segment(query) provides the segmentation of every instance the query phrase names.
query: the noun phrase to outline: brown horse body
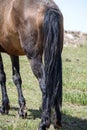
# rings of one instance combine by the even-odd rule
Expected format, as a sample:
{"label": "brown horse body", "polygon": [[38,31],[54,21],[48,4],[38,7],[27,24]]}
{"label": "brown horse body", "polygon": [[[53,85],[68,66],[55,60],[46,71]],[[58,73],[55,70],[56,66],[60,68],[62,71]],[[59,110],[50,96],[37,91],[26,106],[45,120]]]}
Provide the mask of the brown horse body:
{"label": "brown horse body", "polygon": [[[23,39],[27,39],[25,38],[30,35],[30,38],[31,36],[31,32],[35,39],[33,44],[31,45],[31,37],[30,39],[28,42],[31,50],[31,46],[32,46],[33,51],[37,51],[36,50],[38,47],[42,49],[43,44],[42,40],[43,36],[41,28],[42,30],[42,28],[44,16],[45,11],[47,7],[50,7],[58,9],[58,7],[56,6],[52,0],[48,1],[48,0],[13,0],[0,0],[0,43],[1,47],[0,49],[3,48],[8,54],[13,55],[17,55],[15,56],[21,55],[25,55],[24,49],[23,47],[25,46],[21,39],[23,35]],[[60,13],[60,11],[58,12]],[[62,14],[58,14],[60,15]]]}
{"label": "brown horse body", "polygon": [[[5,52],[11,56],[12,64],[13,68],[13,78],[14,82],[18,89],[19,99],[20,109],[24,109],[25,105],[25,100],[24,100],[22,92],[20,93],[19,91],[21,87],[21,79],[20,75],[19,66],[18,56],[22,55],[26,55],[30,61],[31,66],[32,70],[39,82],[42,93],[42,99],[43,97],[42,106],[42,120],[40,125],[39,130],[46,130],[46,128],[50,126],[50,122],[51,108],[52,104],[55,109],[56,117],[55,127],[61,126],[61,118],[60,107],[62,96],[62,77],[61,58],[61,54],[63,46],[63,19],[62,14],[57,6],[53,1],[54,0],[0,0],[0,52]],[[0,57],[0,61],[1,67],[0,69],[2,74],[4,75],[3,65],[1,55]],[[45,68],[42,62],[42,56],[44,50],[45,56]],[[0,83],[2,84],[2,81],[6,82],[5,77],[0,79]],[[2,111],[6,112],[5,111],[4,103],[2,103]],[[5,96],[6,95],[2,93],[2,99],[4,100],[3,96]],[[57,90],[59,86],[60,86],[60,90]],[[4,89],[2,88],[2,91],[7,91]],[[59,96],[58,100],[57,98],[57,93]],[[51,55],[50,51],[54,53]],[[51,57],[53,57],[51,62]],[[7,104],[8,108],[9,110],[9,104],[8,106]],[[51,101],[49,101],[50,99],[51,97]],[[22,115],[23,114],[23,110],[22,111]],[[0,86],[3,87],[3,85]],[[52,82],[50,81],[53,80]],[[55,92],[58,91],[60,92]],[[8,100],[7,103],[9,102]]]}

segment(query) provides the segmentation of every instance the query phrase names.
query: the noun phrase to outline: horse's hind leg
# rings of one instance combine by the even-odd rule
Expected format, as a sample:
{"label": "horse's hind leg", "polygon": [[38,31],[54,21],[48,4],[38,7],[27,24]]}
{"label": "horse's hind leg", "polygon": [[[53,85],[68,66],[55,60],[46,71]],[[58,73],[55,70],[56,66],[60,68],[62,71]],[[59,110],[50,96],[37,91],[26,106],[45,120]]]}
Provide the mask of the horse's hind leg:
{"label": "horse's hind leg", "polygon": [[0,112],[3,114],[8,114],[10,108],[9,103],[9,101],[6,88],[6,76],[4,70],[2,58],[1,53],[0,56],[0,82],[1,86],[2,98],[2,107],[0,108]]}
{"label": "horse's hind leg", "polygon": [[13,77],[13,81],[17,88],[18,94],[18,100],[20,107],[19,112],[19,116],[23,116],[21,117],[26,118],[27,114],[26,109],[26,104],[25,99],[22,92],[22,86],[21,88],[22,82],[20,74],[19,61],[19,57],[17,56],[9,56],[11,57],[12,65]]}
{"label": "horse's hind leg", "polygon": [[30,62],[32,70],[37,79],[38,79],[42,93],[42,116],[40,125],[38,130],[46,130],[50,125],[50,113],[51,113],[49,105],[48,107],[47,98],[46,91],[45,78],[45,74],[44,67],[42,63],[42,57],[41,59],[38,55],[38,57],[34,58],[31,59]]}

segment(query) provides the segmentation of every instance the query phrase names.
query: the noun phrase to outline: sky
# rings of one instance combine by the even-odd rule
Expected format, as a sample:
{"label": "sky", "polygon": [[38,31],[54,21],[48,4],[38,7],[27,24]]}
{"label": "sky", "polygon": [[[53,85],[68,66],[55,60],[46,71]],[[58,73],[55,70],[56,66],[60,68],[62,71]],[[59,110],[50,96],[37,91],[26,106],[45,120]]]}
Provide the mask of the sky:
{"label": "sky", "polygon": [[87,0],[53,0],[56,2],[60,9],[63,14],[64,20],[64,29],[66,30],[79,31],[86,32],[87,34]]}

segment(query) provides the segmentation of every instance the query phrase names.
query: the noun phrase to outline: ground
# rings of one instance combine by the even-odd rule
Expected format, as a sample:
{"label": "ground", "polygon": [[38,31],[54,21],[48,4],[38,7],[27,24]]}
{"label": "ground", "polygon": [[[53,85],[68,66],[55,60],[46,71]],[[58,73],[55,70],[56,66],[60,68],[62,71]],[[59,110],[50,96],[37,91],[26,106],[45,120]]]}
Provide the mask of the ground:
{"label": "ground", "polygon": [[[77,47],[73,47],[72,45],[66,47],[65,46],[62,54],[63,64],[63,97],[62,116],[62,122],[63,126],[62,130],[86,130],[87,128],[87,43],[83,45],[78,45]],[[9,115],[0,115],[0,130],[37,130],[40,121],[41,115],[41,92],[39,87],[38,82],[33,74],[31,70],[31,68],[27,59],[25,56],[21,57],[20,58],[21,73],[23,84],[23,92],[26,99],[28,115],[27,119],[24,120],[24,119],[19,118],[18,113],[17,111],[19,106],[18,105],[17,93],[16,88],[12,81],[11,63],[10,60],[9,56],[5,54],[3,54],[3,60],[5,67],[5,71],[7,75],[7,88],[10,101],[11,109],[9,113]],[[1,105],[1,92],[0,94],[0,107]],[[54,129],[51,125],[51,128],[48,130],[54,130]]]}

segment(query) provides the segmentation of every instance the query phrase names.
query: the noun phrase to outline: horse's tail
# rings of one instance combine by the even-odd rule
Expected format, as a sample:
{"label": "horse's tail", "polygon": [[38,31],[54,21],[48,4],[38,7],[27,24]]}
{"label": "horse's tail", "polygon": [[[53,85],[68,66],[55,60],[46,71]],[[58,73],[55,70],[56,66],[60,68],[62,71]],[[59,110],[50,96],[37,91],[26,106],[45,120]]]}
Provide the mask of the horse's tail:
{"label": "horse's tail", "polygon": [[57,104],[59,102],[61,105],[62,101],[62,66],[61,55],[63,44],[63,25],[62,27],[63,20],[62,22],[63,18],[61,13],[56,10],[52,8],[48,8],[46,11],[44,19],[44,48],[45,46],[44,55],[45,71],[46,78],[45,83],[46,81],[46,86],[47,94],[48,94],[51,105],[54,106],[57,100]]}

